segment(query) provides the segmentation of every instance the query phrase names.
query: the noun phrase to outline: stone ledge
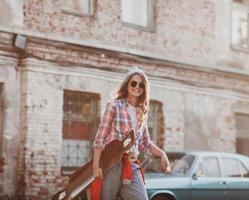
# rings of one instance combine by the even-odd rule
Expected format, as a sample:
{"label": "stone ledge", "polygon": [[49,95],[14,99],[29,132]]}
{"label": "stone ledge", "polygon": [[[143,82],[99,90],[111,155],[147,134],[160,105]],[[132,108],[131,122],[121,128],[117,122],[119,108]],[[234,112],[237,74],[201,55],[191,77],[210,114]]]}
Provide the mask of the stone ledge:
{"label": "stone ledge", "polygon": [[164,56],[156,55],[152,55],[145,52],[141,51],[108,45],[105,45],[93,40],[85,40],[74,38],[70,38],[58,35],[54,33],[44,33],[27,30],[20,27],[14,26],[9,28],[7,27],[0,26],[0,33],[3,32],[11,34],[19,34],[25,36],[29,38],[33,38],[38,39],[44,41],[48,41],[52,43],[58,43],[76,46],[94,48],[102,50],[106,50],[137,57],[161,61],[162,62],[167,62],[175,67],[177,67],[203,71],[212,71],[226,73],[230,73],[236,75],[249,76],[249,71],[241,69],[236,69],[221,67],[218,69],[214,66],[197,65],[193,63],[181,63],[177,60],[171,59]]}

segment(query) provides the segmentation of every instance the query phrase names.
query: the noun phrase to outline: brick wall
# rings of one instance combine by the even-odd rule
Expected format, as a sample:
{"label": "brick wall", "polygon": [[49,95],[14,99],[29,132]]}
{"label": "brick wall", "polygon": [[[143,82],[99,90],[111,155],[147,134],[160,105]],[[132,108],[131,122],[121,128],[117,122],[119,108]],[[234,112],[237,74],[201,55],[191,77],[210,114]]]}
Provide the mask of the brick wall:
{"label": "brick wall", "polygon": [[188,1],[178,0],[172,0],[168,1],[162,0],[155,1],[155,23],[156,28],[155,32],[142,31],[128,27],[122,24],[121,17],[121,5],[119,0],[106,0],[96,1],[94,15],[91,17],[80,17],[63,13],[61,11],[61,0],[52,1],[46,0],[26,0],[24,6],[24,28],[40,32],[54,33],[58,35],[65,36],[81,40],[88,40],[97,42],[103,44],[146,52],[151,55],[155,55],[174,60],[179,60],[184,63],[192,63],[211,66],[215,65],[216,48],[215,33],[215,19],[216,9],[215,1],[201,0],[197,2],[192,0]]}
{"label": "brick wall", "polygon": [[[4,115],[3,134],[1,131],[2,142],[1,147],[3,147],[2,154],[0,157],[4,159],[3,169],[0,173],[0,198],[3,198],[2,194],[3,195],[13,196],[18,186],[17,184],[18,180],[17,175],[18,171],[17,169],[18,163],[19,149],[20,139],[19,132],[20,128],[19,109],[19,90],[20,86],[19,81],[20,81],[17,67],[17,59],[5,56],[0,56],[0,81],[3,85],[3,117]],[[0,36],[0,41],[2,39]],[[4,41],[7,43],[7,40]]]}
{"label": "brick wall", "polygon": [[105,79],[99,79],[94,73],[92,76],[82,70],[75,72],[68,67],[66,71],[60,68],[47,67],[43,67],[41,62],[38,66],[37,61],[33,62],[26,62],[22,72],[23,82],[26,82],[26,86],[23,89],[22,93],[24,97],[21,106],[23,109],[22,115],[27,119],[22,121],[27,123],[23,124],[25,141],[24,156],[24,172],[20,175],[24,177],[23,190],[25,196],[32,199],[47,199],[66,183],[67,178],[61,176],[60,163],[60,157],[62,145],[62,131],[63,109],[63,90],[65,89],[69,90],[88,91],[98,93],[102,93],[101,98],[103,105],[110,99],[109,94],[105,91],[109,91],[112,84],[107,83]]}

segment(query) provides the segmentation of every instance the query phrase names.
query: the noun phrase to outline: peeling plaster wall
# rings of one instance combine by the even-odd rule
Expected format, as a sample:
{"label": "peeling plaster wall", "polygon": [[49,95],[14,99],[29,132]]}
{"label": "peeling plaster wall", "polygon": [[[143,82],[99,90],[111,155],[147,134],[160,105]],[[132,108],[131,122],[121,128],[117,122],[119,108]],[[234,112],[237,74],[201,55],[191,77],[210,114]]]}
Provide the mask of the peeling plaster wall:
{"label": "peeling plaster wall", "polygon": [[249,71],[249,57],[247,53],[234,50],[231,47],[232,1],[222,0],[202,0],[198,1],[190,0],[186,1],[182,0],[157,0],[155,4],[155,24],[156,28],[154,32],[143,31],[125,26],[121,21],[121,10],[120,1],[112,0],[95,1],[95,11],[93,17],[81,17],[63,13],[61,11],[61,0],[56,0],[52,2],[48,0],[26,0],[24,11],[25,15],[24,22],[24,27],[30,30],[41,32],[47,32],[80,40],[87,40],[116,47],[120,47],[145,52],[151,55],[160,56],[164,58],[182,63],[198,65],[217,69],[241,69]]}
{"label": "peeling plaster wall", "polygon": [[161,84],[152,81],[151,98],[158,100],[163,103],[163,108],[165,119],[166,128],[164,149],[169,150],[206,150],[230,152],[236,152],[236,144],[235,111],[234,107],[237,105],[237,112],[242,112],[238,110],[243,105],[244,113],[249,113],[248,102],[249,104],[248,96],[240,96],[240,94],[232,93],[210,88],[200,88],[193,86],[180,85],[178,84],[161,82]]}
{"label": "peeling plaster wall", "polygon": [[85,40],[96,41],[103,44],[142,51],[152,55],[156,55],[175,60],[184,63],[191,63],[210,66],[215,66],[216,57],[215,22],[215,11],[216,1],[204,0],[197,1],[191,0],[187,1],[181,0],[157,0],[155,6],[155,17],[156,28],[155,32],[149,32],[131,28],[122,24],[121,17],[121,8],[120,1],[112,0],[106,0],[96,1],[95,12],[93,17],[80,17],[63,13],[61,11],[61,0],[56,0],[52,2],[48,0],[25,0],[25,11],[24,27],[30,30],[53,33],[81,40]]}
{"label": "peeling plaster wall", "polygon": [[187,94],[185,97],[185,106],[186,132],[184,140],[186,149],[195,150],[203,149],[204,150],[222,151],[229,152],[235,152],[235,143],[236,139],[235,124],[235,119],[234,114],[232,110],[232,105],[237,102],[235,99],[230,99],[229,96],[225,97],[220,97],[209,95],[201,95]]}
{"label": "peeling plaster wall", "polygon": [[19,134],[20,128],[19,121],[20,123],[19,115],[20,111],[19,104],[20,88],[19,81],[19,74],[17,68],[16,69],[17,64],[17,60],[8,57],[4,57],[0,56],[0,82],[4,84],[3,88],[4,104],[4,119],[3,142],[3,156],[5,161],[3,174],[0,179],[0,185],[2,185],[4,194],[9,196],[13,196],[17,188],[17,170],[18,166],[19,146],[20,141]]}

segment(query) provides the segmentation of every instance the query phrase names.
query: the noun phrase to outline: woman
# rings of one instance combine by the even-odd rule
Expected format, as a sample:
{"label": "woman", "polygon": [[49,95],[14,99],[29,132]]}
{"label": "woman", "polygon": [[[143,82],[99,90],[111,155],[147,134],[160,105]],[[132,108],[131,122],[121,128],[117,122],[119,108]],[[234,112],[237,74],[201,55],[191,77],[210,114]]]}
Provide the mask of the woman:
{"label": "woman", "polygon": [[[125,200],[144,200],[148,199],[143,180],[143,177],[140,169],[140,165],[135,162],[140,151],[144,152],[148,151],[161,158],[162,167],[165,172],[170,172],[170,164],[166,154],[151,141],[147,126],[147,118],[149,107],[149,87],[148,80],[144,72],[138,68],[134,67],[127,75],[117,92],[115,99],[113,102],[107,104],[105,112],[103,116],[93,145],[94,151],[94,155],[93,168],[94,176],[103,179],[103,185],[101,195],[101,200],[114,200],[117,193],[120,192],[121,197]],[[131,182],[122,183],[121,177],[122,161],[115,166],[104,176],[102,170],[99,166],[99,161],[103,150],[106,144],[115,139],[122,140],[133,128],[135,139],[135,143],[128,153],[129,154],[135,155],[135,160],[131,161],[131,167],[133,175]]]}

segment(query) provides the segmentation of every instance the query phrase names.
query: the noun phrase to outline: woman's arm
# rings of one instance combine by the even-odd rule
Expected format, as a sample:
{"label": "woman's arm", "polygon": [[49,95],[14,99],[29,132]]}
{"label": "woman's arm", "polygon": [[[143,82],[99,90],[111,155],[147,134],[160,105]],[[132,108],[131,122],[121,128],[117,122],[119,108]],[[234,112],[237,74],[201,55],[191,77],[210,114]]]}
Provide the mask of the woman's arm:
{"label": "woman's arm", "polygon": [[112,103],[108,103],[106,106],[106,108],[101,120],[97,133],[95,137],[95,140],[93,144],[94,153],[93,156],[93,173],[94,177],[103,178],[103,174],[102,170],[99,165],[100,158],[103,150],[105,147],[105,142],[106,138],[110,132],[111,125],[113,120],[114,112],[114,107]]}
{"label": "woman's arm", "polygon": [[94,177],[97,177],[102,179],[103,178],[103,174],[102,170],[99,165],[100,158],[103,150],[101,149],[94,149],[94,153],[93,164],[93,173]]}
{"label": "woman's arm", "polygon": [[167,173],[171,171],[170,164],[170,163],[166,154],[166,153],[154,144],[151,144],[150,147],[151,149],[150,150],[152,154],[156,156],[161,158],[161,160],[163,171],[165,171],[165,173]]}
{"label": "woman's arm", "polygon": [[108,103],[106,106],[105,111],[101,119],[101,123],[100,124],[97,132],[95,138],[93,145],[93,148],[100,149],[104,149],[105,147],[105,143],[106,139],[110,132],[111,127],[114,115],[114,109],[115,111],[114,104],[112,103]]}
{"label": "woman's arm", "polygon": [[161,158],[162,167],[165,172],[166,173],[170,172],[170,163],[167,156],[165,152],[158,147],[151,141],[148,129],[147,124],[145,124],[145,128],[143,134],[142,140],[140,141],[139,148],[140,146],[139,150],[144,151],[148,151],[152,153],[152,154]]}

